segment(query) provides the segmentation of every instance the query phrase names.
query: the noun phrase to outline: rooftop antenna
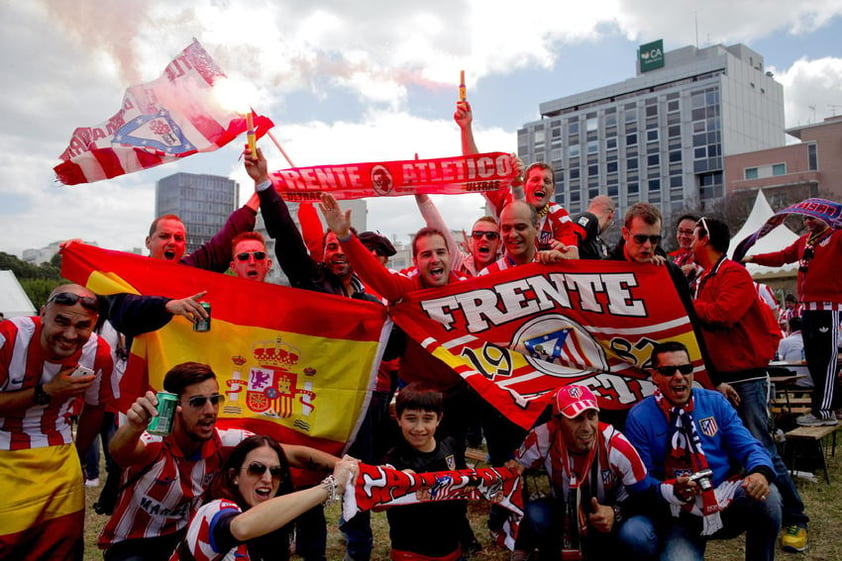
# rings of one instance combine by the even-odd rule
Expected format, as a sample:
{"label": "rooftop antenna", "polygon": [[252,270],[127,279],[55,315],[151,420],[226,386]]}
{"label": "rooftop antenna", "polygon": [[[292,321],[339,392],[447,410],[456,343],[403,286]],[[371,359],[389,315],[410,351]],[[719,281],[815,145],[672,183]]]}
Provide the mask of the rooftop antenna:
{"label": "rooftop antenna", "polygon": [[834,117],[836,116],[836,110],[842,108],[842,105],[836,104],[828,104],[828,107],[831,111],[831,116]]}
{"label": "rooftop antenna", "polygon": [[699,42],[698,21],[698,14],[696,10],[693,11],[694,16],[695,32],[695,44],[697,49],[699,49]]}
{"label": "rooftop antenna", "polygon": [[812,120],[809,122],[813,123],[815,122],[816,116],[816,106],[814,105],[810,105],[807,107],[811,110],[812,114]]}

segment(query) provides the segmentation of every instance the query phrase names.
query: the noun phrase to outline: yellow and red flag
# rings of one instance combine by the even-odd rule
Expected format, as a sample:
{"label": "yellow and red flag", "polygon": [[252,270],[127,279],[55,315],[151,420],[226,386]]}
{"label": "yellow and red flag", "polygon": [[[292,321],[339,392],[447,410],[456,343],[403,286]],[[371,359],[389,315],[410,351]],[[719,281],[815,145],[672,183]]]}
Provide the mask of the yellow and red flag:
{"label": "yellow and red flag", "polygon": [[162,329],[134,338],[126,374],[121,383],[121,410],[149,387],[160,391],[165,373],[174,365],[188,360],[210,364],[226,397],[220,412],[219,426],[236,426],[272,436],[286,444],[305,444],[339,455],[357,429],[375,379],[376,369],[390,327],[384,307],[379,304],[252,281],[135,255],[75,243],[64,250],[62,273],[68,279],[85,285],[98,294],[131,293],[181,298],[206,290],[204,301],[211,304],[211,329],[207,332],[195,332],[190,321],[177,315]]}

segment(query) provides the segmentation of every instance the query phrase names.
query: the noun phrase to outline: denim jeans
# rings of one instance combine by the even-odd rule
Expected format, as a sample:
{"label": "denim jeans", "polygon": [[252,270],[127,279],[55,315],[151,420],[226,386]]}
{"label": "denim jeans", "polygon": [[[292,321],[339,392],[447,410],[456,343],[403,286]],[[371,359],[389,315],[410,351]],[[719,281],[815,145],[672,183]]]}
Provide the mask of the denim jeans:
{"label": "denim jeans", "polygon": [[[537,546],[540,550],[539,560],[558,561],[562,544],[561,523],[563,514],[560,499],[552,497],[545,497],[526,503],[515,548],[519,550],[531,550]],[[624,539],[640,539],[635,535],[626,536],[622,531],[626,523],[621,523],[620,530],[607,533],[601,533],[590,527],[587,535],[582,537],[582,549],[586,559],[603,559],[618,558],[621,554],[624,561],[629,561],[626,544],[622,543]],[[654,529],[649,540],[654,540]]]}
{"label": "denim jeans", "polygon": [[621,528],[618,537],[633,559],[659,559],[663,561],[703,561],[707,539],[731,539],[746,531],[746,561],[770,561],[774,560],[778,532],[781,525],[781,497],[773,483],[769,488],[769,495],[765,501],[758,501],[751,498],[742,487],[738,488],[732,502],[721,513],[723,528],[711,536],[701,536],[702,518],[683,512],[678,519],[666,514],[656,519],[643,516],[630,517]]}
{"label": "denim jeans", "polygon": [[804,511],[804,504],[796,488],[789,471],[779,453],[776,445],[771,436],[768,409],[769,386],[767,380],[756,380],[731,384],[740,396],[740,404],[737,410],[741,419],[748,430],[766,449],[771,457],[776,476],[775,483],[782,498],[782,517],[784,526],[797,525],[807,528],[809,518]]}

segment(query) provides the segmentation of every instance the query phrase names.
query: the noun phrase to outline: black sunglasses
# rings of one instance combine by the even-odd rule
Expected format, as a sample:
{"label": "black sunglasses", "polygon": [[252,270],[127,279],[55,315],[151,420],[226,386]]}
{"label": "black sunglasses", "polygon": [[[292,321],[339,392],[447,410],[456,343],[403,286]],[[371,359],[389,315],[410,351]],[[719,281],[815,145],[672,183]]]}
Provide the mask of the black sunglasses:
{"label": "black sunglasses", "polygon": [[267,466],[259,462],[252,462],[245,468],[248,474],[253,476],[262,477],[268,469],[272,478],[280,480],[283,470],[282,466]]}
{"label": "black sunglasses", "polygon": [[648,241],[654,246],[658,245],[662,239],[661,235],[632,234],[631,237],[635,243],[641,245],[647,241]]}
{"label": "black sunglasses", "polygon": [[492,231],[471,231],[471,237],[478,240],[482,239],[484,235],[487,240],[491,241],[496,240],[499,236],[498,232]]}
{"label": "black sunglasses", "polygon": [[63,292],[52,295],[47,301],[47,304],[54,302],[57,304],[71,306],[80,303],[85,308],[92,311],[99,311],[98,302],[96,297],[81,296],[75,293]]}
{"label": "black sunglasses", "polygon": [[688,375],[692,373],[694,369],[693,364],[684,364],[677,366],[661,366],[654,369],[656,371],[661,375],[666,377],[670,377],[674,376],[675,372],[677,371],[684,375]]}
{"label": "black sunglasses", "polygon": [[253,255],[256,261],[263,261],[266,257],[266,253],[262,251],[256,251],[252,252],[244,252],[236,254],[236,259],[239,261],[244,262],[248,261],[250,256]]}
{"label": "black sunglasses", "polygon": [[215,406],[224,401],[224,396],[220,394],[213,394],[209,396],[194,396],[188,399],[188,404],[195,409],[199,409],[203,407],[208,400],[211,404]]}

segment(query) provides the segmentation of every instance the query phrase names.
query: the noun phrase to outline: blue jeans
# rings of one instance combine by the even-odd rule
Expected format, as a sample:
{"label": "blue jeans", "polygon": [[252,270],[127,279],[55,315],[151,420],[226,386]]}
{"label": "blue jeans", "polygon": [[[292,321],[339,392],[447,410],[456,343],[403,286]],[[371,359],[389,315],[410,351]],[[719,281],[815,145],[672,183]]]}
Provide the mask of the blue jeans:
{"label": "blue jeans", "polygon": [[776,445],[771,436],[768,410],[769,386],[767,380],[755,380],[731,384],[740,396],[740,404],[737,409],[739,416],[748,430],[766,449],[771,457],[776,476],[775,483],[782,498],[782,517],[784,526],[795,525],[807,528],[809,517],[804,513],[805,508],[801,497],[796,488],[789,471],[779,453]]}
{"label": "blue jeans", "polygon": [[742,487],[738,488],[732,502],[721,513],[723,528],[711,536],[701,536],[702,518],[683,512],[678,519],[665,513],[656,520],[645,516],[630,517],[620,529],[618,539],[622,542],[634,559],[659,559],[663,561],[704,561],[707,539],[731,539],[746,531],[746,561],[770,561],[774,560],[778,532],[781,525],[781,496],[773,483],[769,488],[769,495],[765,501],[757,501],[751,498]]}
{"label": "blue jeans", "polygon": [[[563,515],[561,501],[557,498],[546,497],[525,503],[524,518],[521,522],[515,548],[519,550],[531,550],[537,546],[540,550],[539,559],[557,561],[560,557],[562,542],[561,528]],[[609,533],[601,533],[589,527],[587,536],[582,536],[582,549],[586,559],[597,559],[622,558],[626,561],[630,560],[627,544],[623,543],[623,539],[640,539],[635,535],[628,536],[622,531],[625,526],[624,521],[619,528]],[[654,530],[651,535],[654,539]]]}

